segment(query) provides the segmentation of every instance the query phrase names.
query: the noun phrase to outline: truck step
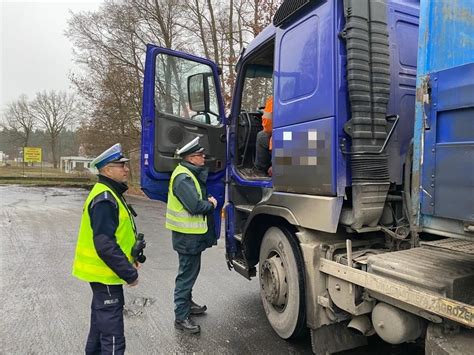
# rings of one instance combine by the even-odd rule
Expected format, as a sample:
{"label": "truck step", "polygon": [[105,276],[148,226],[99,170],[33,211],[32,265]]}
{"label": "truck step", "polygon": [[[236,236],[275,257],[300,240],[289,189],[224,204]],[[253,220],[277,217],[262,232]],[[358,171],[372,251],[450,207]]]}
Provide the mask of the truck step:
{"label": "truck step", "polygon": [[[437,243],[427,243],[420,247],[407,250],[370,256],[367,261],[368,272],[410,285],[421,290],[430,291],[455,300],[469,304],[474,304],[474,254],[461,252],[459,250],[471,250],[469,245],[463,247],[459,244],[448,241]],[[460,249],[453,252],[453,248]]]}
{"label": "truck step", "polygon": [[234,239],[238,241],[240,243],[242,243],[242,233],[238,233],[240,234],[234,234]]}
{"label": "truck step", "polygon": [[235,209],[238,211],[246,212],[247,213],[251,213],[254,207],[253,205],[235,205]]}
{"label": "truck step", "polygon": [[245,261],[240,259],[232,259],[232,264],[235,270],[236,271],[240,274],[246,278],[250,280],[252,277],[256,276],[256,268],[254,267],[249,267]]}

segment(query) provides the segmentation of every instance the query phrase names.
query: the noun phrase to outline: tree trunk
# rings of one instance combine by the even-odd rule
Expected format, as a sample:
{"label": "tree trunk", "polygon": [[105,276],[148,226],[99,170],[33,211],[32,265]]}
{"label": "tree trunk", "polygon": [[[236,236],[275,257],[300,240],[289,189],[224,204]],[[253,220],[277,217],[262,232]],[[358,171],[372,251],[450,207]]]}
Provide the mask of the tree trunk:
{"label": "tree trunk", "polygon": [[[234,35],[233,21],[234,5],[234,1],[230,0],[230,6],[229,4],[230,11],[229,16],[228,37],[227,35],[228,40],[229,52],[229,71],[228,84],[231,89],[234,85],[234,80],[235,82],[234,75],[233,64],[235,64],[236,60],[234,48],[234,44],[235,40]],[[230,98],[230,94],[229,92],[229,96]]]}
{"label": "tree trunk", "polygon": [[30,130],[26,129],[25,128],[25,133],[24,146],[28,146],[29,139],[30,135]]}
{"label": "tree trunk", "polygon": [[214,52],[214,61],[219,65],[221,65],[221,59],[219,53],[219,45],[217,37],[217,31],[214,12],[213,9],[211,0],[207,0],[211,21],[211,33]]}
{"label": "tree trunk", "polygon": [[53,165],[56,170],[57,167],[57,151],[56,153],[57,138],[55,137],[51,137],[51,142],[50,142],[52,154]]}
{"label": "tree trunk", "polygon": [[209,50],[205,34],[205,32],[203,23],[203,19],[202,10],[199,6],[199,0],[195,0],[196,12],[197,20],[199,28],[200,35],[202,42],[204,53],[205,58],[209,58],[210,56]]}

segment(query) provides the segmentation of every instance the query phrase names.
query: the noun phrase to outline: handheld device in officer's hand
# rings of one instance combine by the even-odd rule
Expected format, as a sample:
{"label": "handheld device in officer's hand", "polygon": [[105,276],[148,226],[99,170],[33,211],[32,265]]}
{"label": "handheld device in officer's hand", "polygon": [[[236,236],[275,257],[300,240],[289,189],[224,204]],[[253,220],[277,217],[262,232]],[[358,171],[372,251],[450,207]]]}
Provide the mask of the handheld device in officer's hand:
{"label": "handheld device in officer's hand", "polygon": [[143,252],[143,251],[146,246],[146,242],[144,239],[144,234],[140,233],[138,233],[134,246],[133,245],[131,254],[135,261],[136,262],[140,263],[144,263],[146,259],[146,257]]}

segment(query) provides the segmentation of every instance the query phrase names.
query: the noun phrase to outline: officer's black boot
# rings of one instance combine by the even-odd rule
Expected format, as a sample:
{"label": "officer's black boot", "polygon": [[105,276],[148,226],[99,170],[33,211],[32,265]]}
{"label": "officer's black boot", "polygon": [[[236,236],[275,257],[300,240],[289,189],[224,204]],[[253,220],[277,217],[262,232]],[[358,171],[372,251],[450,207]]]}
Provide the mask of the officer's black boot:
{"label": "officer's black boot", "polygon": [[190,311],[191,315],[198,315],[202,314],[207,311],[207,306],[205,305],[201,306],[197,304],[193,301],[191,299],[191,304]]}
{"label": "officer's black boot", "polygon": [[184,320],[175,320],[174,324],[176,329],[182,330],[186,332],[194,334],[200,332],[200,326],[195,324],[189,317]]}

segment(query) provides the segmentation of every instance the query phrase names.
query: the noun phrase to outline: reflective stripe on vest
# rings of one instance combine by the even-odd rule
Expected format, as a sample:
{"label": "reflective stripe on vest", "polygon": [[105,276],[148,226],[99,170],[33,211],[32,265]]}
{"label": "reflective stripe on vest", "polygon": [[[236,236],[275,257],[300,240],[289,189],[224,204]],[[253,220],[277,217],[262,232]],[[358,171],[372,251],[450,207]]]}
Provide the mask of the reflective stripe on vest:
{"label": "reflective stripe on vest", "polygon": [[202,234],[206,233],[208,229],[207,222],[207,216],[199,215],[192,215],[187,211],[173,192],[173,188],[174,179],[180,174],[185,174],[192,178],[196,189],[200,199],[202,199],[202,191],[198,180],[190,170],[180,164],[176,168],[173,172],[170,181],[168,193],[168,199],[166,217],[166,228],[175,231],[188,234]]}
{"label": "reflective stripe on vest", "polygon": [[96,196],[104,192],[110,193],[115,199],[118,205],[119,213],[119,223],[115,233],[116,241],[119,246],[131,263],[133,261],[131,251],[135,241],[135,225],[127,206],[122,201],[109,187],[101,183],[97,183],[91,191],[84,204],[78,239],[72,273],[75,277],[88,282],[98,282],[109,285],[122,284],[127,283],[122,279],[111,269],[106,264],[98,255],[95,248],[93,240],[93,233],[90,218],[88,211],[88,206]]}
{"label": "reflective stripe on vest", "polygon": [[265,118],[271,120],[273,119],[273,113],[271,112],[264,111],[262,115],[262,118]]}

